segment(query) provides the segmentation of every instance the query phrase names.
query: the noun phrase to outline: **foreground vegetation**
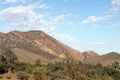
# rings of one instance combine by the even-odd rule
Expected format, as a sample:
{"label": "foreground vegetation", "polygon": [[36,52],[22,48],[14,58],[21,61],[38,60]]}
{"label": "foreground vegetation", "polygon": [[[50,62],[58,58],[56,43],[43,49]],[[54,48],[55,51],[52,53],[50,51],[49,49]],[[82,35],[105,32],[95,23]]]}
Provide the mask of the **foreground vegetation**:
{"label": "foreground vegetation", "polygon": [[[41,64],[40,60],[37,60],[34,65],[28,64],[30,63],[19,62],[18,58],[17,57],[11,50],[7,49],[5,49],[0,55],[0,74],[3,75],[6,73],[11,73],[17,75],[17,79],[22,80],[120,80],[120,66],[118,62],[114,62],[113,64],[107,66],[103,66],[100,64],[93,65],[89,64],[84,64],[79,61],[75,60],[69,55],[67,55],[66,59],[62,62],[48,63],[50,64],[45,65]],[[7,79],[11,79],[12,78],[11,76],[7,76]],[[2,78],[4,77],[0,76],[0,80],[2,80]]]}

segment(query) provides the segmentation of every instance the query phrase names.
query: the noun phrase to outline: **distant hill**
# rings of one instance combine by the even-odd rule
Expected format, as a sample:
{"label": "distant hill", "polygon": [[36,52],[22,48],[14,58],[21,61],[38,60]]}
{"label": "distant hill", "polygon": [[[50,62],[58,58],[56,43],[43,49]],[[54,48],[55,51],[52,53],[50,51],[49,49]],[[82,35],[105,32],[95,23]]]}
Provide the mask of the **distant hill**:
{"label": "distant hill", "polygon": [[87,58],[86,57],[83,61],[83,63],[87,64],[91,63],[89,64],[95,64],[100,63],[105,66],[106,65],[110,64],[116,61],[120,63],[120,54],[115,52],[111,52],[104,55],[99,56],[101,55],[97,56],[95,56]]}
{"label": "distant hill", "polygon": [[83,58],[89,58],[95,56],[99,56],[96,52],[92,51],[86,51],[81,54],[85,57]]}
{"label": "distant hill", "polygon": [[64,59],[66,56],[66,54],[70,54],[72,56],[76,59],[80,60],[81,62],[84,58],[84,57],[80,52],[69,47],[58,41],[42,31],[32,31],[24,32],[16,31],[12,31],[10,32],[5,34],[5,33],[0,32],[0,50],[2,51],[3,48],[9,48],[18,56],[20,61],[23,61],[33,63],[36,59],[40,59],[42,63],[43,62],[46,63],[51,62],[57,60]]}

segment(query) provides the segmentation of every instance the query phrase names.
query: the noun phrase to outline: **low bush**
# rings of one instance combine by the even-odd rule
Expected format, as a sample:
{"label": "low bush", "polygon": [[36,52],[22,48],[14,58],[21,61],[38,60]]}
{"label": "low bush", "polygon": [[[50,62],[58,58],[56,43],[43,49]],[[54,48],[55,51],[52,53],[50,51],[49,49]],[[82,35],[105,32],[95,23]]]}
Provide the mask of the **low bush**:
{"label": "low bush", "polygon": [[29,76],[29,74],[23,71],[19,71],[18,73],[17,71],[17,75],[19,79],[24,80],[28,80]]}

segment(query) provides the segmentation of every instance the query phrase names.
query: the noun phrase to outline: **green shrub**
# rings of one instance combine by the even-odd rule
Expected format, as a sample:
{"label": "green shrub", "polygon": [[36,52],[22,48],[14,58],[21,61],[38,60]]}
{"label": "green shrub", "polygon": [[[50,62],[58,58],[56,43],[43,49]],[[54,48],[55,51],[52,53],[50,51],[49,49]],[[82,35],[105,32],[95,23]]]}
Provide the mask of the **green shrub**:
{"label": "green shrub", "polygon": [[18,78],[22,80],[28,80],[29,76],[29,74],[23,71],[19,71],[17,74]]}
{"label": "green shrub", "polygon": [[46,74],[46,68],[44,67],[36,67],[33,72],[35,80],[42,80],[43,79],[45,74]]}
{"label": "green shrub", "polygon": [[[18,63],[18,59],[16,55],[9,49],[4,49],[0,56],[0,73],[3,73],[1,74],[8,72],[8,70],[11,72],[13,66],[14,66]],[[14,68],[13,69],[14,71]]]}
{"label": "green shrub", "polygon": [[18,64],[15,69],[16,72],[21,71],[23,71],[29,73],[29,74],[32,73],[33,67],[30,63],[21,62],[19,63]]}
{"label": "green shrub", "polygon": [[37,60],[36,59],[35,64],[34,66],[38,67],[42,66],[41,62],[39,61],[41,60]]}

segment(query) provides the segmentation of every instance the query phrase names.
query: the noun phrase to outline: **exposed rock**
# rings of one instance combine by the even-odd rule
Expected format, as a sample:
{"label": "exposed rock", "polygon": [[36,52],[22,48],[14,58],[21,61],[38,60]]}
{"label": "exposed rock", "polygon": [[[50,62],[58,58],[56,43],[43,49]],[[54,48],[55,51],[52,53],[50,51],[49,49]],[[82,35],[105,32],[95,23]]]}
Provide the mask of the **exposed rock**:
{"label": "exposed rock", "polygon": [[[60,42],[48,35],[42,31],[32,31],[24,32],[16,31],[12,31],[6,34],[2,34],[2,36],[3,36],[5,37],[0,37],[0,48],[11,48],[11,49],[15,48],[19,48],[20,50],[24,49],[25,50],[33,53],[43,57],[46,59],[52,60],[53,59],[59,58],[63,58],[67,55],[65,54],[69,54],[71,55],[76,59],[80,60],[81,62],[84,58],[84,57],[80,52],[69,47]],[[25,52],[24,54],[26,54]],[[1,35],[1,32],[0,34]]]}

